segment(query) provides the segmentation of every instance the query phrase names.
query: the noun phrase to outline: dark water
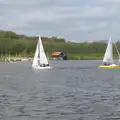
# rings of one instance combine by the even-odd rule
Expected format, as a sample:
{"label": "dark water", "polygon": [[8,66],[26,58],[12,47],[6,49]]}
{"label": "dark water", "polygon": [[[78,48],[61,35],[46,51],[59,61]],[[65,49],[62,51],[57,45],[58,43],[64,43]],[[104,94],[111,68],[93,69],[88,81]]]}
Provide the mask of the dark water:
{"label": "dark water", "polygon": [[0,120],[120,120],[120,69],[98,69],[97,66],[100,65],[101,61],[50,61],[51,65],[53,66],[53,70],[47,70],[35,71],[30,67],[30,63],[26,62],[20,62],[13,64],[8,64],[0,63]]}

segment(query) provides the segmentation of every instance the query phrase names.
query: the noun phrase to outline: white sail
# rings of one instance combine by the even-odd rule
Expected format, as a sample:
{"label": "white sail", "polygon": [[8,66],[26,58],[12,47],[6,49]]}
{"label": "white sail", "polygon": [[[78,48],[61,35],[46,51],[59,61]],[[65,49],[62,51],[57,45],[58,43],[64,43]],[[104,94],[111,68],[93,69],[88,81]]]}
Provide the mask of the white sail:
{"label": "white sail", "polygon": [[38,42],[37,45],[34,57],[32,65],[34,68],[34,66],[38,66]]}
{"label": "white sail", "polygon": [[108,42],[108,43],[105,54],[103,60],[103,62],[113,63],[113,50],[111,37]]}
{"label": "white sail", "polygon": [[40,36],[39,37],[38,44],[37,45],[34,58],[33,60],[32,67],[38,69],[51,69],[51,68],[48,63],[47,57],[46,57],[44,49],[42,43]]}
{"label": "white sail", "polygon": [[39,35],[38,47],[39,51],[39,55],[37,56],[39,56],[38,60],[39,58],[39,63],[42,64],[48,64],[48,61],[46,56],[45,53],[42,42],[40,37]]}

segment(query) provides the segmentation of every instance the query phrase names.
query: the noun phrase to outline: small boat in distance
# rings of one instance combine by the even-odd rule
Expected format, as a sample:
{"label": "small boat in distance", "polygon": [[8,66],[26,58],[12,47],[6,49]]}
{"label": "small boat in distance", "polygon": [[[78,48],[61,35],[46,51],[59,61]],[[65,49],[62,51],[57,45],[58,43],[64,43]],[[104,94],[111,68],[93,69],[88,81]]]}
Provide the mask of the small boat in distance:
{"label": "small boat in distance", "polygon": [[32,64],[32,67],[36,69],[50,69],[51,68],[48,62],[48,60],[45,53],[42,42],[40,35],[39,38],[36,49],[34,57]]}
{"label": "small boat in distance", "polygon": [[[108,44],[106,50],[106,51],[104,55],[103,61],[104,65],[100,65],[99,68],[120,68],[120,65],[116,65],[113,60],[113,42],[111,38],[109,38]],[[117,51],[119,58],[120,56],[119,52],[115,43],[114,42],[115,46],[115,47]]]}

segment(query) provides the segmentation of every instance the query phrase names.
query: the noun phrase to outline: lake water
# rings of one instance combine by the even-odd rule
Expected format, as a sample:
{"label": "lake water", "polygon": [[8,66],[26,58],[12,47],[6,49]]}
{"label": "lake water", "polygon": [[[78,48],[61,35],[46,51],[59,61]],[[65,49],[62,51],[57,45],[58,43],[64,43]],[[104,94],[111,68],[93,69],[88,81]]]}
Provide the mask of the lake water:
{"label": "lake water", "polygon": [[0,63],[0,120],[120,120],[120,69],[101,69],[97,68],[101,63],[101,61],[50,61],[50,65],[54,68],[50,70],[42,70],[36,71],[31,68],[29,62],[21,62],[10,64]]}

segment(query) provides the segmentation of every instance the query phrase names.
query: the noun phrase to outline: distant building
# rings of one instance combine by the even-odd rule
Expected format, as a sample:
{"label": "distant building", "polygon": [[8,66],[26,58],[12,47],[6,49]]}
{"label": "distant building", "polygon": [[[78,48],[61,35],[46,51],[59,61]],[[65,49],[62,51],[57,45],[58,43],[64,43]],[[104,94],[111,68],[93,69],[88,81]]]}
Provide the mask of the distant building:
{"label": "distant building", "polygon": [[59,60],[67,60],[67,56],[62,52],[53,52],[52,55],[52,59]]}

